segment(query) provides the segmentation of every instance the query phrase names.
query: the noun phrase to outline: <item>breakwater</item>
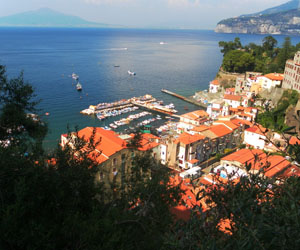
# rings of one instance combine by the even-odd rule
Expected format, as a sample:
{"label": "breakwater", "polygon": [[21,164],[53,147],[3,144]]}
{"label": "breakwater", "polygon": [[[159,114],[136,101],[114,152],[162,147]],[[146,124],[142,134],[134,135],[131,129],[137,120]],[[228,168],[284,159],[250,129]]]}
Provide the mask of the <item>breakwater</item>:
{"label": "breakwater", "polygon": [[189,98],[183,96],[171,91],[165,89],[161,89],[161,92],[171,95],[187,102],[194,104],[194,105],[199,106],[203,108],[207,108],[207,105],[202,103],[200,103],[196,101]]}

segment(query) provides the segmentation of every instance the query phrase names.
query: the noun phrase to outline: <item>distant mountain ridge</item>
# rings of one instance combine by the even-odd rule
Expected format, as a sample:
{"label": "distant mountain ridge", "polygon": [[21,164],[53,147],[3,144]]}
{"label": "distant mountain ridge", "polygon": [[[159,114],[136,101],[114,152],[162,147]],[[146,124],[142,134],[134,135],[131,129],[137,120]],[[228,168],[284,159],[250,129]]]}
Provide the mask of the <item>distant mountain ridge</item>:
{"label": "distant mountain ridge", "polygon": [[222,33],[245,33],[268,34],[281,34],[296,35],[300,35],[300,12],[299,8],[300,2],[299,0],[293,0],[284,4],[271,8],[267,9],[263,11],[252,14],[246,15],[242,15],[238,17],[225,19],[219,22],[216,27],[215,32]]}
{"label": "distant mountain ridge", "polygon": [[113,25],[106,24],[87,21],[79,17],[70,15],[66,15],[48,8],[42,8],[34,11],[30,11],[4,17],[0,17],[0,26],[19,26],[42,27],[113,27]]}

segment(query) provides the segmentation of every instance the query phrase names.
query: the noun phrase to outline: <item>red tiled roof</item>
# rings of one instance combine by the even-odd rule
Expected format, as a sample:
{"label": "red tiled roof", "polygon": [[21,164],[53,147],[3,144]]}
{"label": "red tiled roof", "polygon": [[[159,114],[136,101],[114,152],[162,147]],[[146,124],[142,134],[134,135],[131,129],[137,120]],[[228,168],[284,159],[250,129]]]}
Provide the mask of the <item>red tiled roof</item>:
{"label": "red tiled roof", "polygon": [[213,133],[218,137],[222,137],[228,134],[232,133],[232,130],[226,127],[225,125],[221,124],[219,125],[215,125],[211,126],[209,130]]}
{"label": "red tiled roof", "polygon": [[285,169],[291,165],[291,163],[283,157],[278,155],[271,155],[266,159],[266,163],[270,164],[270,165],[265,171],[265,176],[270,177],[272,177],[283,171]]}
{"label": "red tiled roof", "polygon": [[242,164],[248,163],[254,160],[255,156],[256,155],[257,155],[261,158],[265,158],[266,155],[265,154],[262,150],[256,149],[242,149],[237,151],[222,158],[221,160],[232,161],[236,161]]}
{"label": "red tiled roof", "polygon": [[226,88],[225,91],[228,92],[235,92],[235,88]]}
{"label": "red tiled roof", "polygon": [[187,161],[192,164],[199,162],[200,161],[196,159],[192,159],[192,160]]}
{"label": "red tiled roof", "polygon": [[289,167],[279,176],[284,177],[299,176],[300,176],[300,168],[298,166],[294,165],[293,165]]}
{"label": "red tiled roof", "polygon": [[141,138],[140,145],[142,146],[137,149],[141,151],[146,151],[158,146],[159,145],[161,145],[155,141],[159,139],[160,138],[156,136],[151,134],[145,133],[141,135],[143,136]]}
{"label": "red tiled roof", "polygon": [[206,111],[202,110],[198,110],[191,112],[181,115],[181,117],[186,118],[192,120],[198,120],[200,118],[209,117],[209,115]]}
{"label": "red tiled roof", "polygon": [[284,75],[282,74],[274,73],[271,73],[264,75],[265,77],[271,80],[276,81],[283,81],[284,77]]}
{"label": "red tiled roof", "polygon": [[97,162],[101,163],[105,161],[111,156],[117,152],[125,148],[126,148],[126,141],[120,138],[119,137],[114,131],[106,130],[98,127],[96,128],[91,127],[87,127],[77,132],[79,133],[77,135],[87,141],[89,141],[92,136],[94,128],[95,130],[95,134],[94,141],[95,143],[100,142],[96,147],[96,151],[91,153],[90,156],[94,158]]}
{"label": "red tiled roof", "polygon": [[218,80],[214,80],[209,83],[215,85],[220,85],[220,82]]}
{"label": "red tiled roof", "polygon": [[266,128],[265,128],[261,126],[253,125],[255,126],[246,129],[245,131],[246,131],[254,133],[265,136]]}
{"label": "red tiled roof", "polygon": [[292,145],[296,145],[296,144],[300,145],[300,141],[297,137],[293,136],[292,136],[289,141],[289,144]]}
{"label": "red tiled roof", "polygon": [[183,133],[179,136],[180,137],[176,139],[175,142],[176,143],[180,142],[186,145],[190,144],[197,141],[202,140],[206,137],[205,136],[197,134],[192,135],[188,133],[185,132]]}
{"label": "red tiled roof", "polygon": [[197,126],[192,129],[192,131],[199,132],[201,132],[209,129],[209,127],[205,125],[199,125],[201,126]]}
{"label": "red tiled roof", "polygon": [[223,124],[228,128],[231,130],[234,130],[238,128],[240,126],[238,126],[232,122],[230,121],[226,121],[218,120],[212,123],[215,125],[216,124]]}
{"label": "red tiled roof", "polygon": [[225,94],[223,99],[231,100],[236,101],[240,101],[242,97],[242,96],[237,95],[233,95]]}
{"label": "red tiled roof", "polygon": [[249,125],[249,126],[253,125],[250,121],[241,119],[235,119],[231,120],[231,122],[239,126],[241,124]]}

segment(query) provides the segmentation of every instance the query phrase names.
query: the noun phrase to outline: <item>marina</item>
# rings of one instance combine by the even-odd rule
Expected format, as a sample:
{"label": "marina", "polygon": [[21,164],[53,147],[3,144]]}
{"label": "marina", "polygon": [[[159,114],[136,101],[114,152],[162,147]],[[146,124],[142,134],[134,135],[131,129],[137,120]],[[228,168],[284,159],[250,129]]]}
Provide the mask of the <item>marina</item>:
{"label": "marina", "polygon": [[122,99],[122,100],[110,103],[102,103],[95,105],[90,105],[88,109],[84,109],[79,113],[90,115],[96,114],[99,120],[101,120],[107,117],[114,116],[124,113],[136,110],[136,109],[141,108],[145,109],[152,112],[161,113],[161,114],[176,117],[180,117],[174,113],[177,113],[174,104],[170,103],[169,105],[163,105],[163,101],[158,101],[151,95],[147,94],[140,97],[135,97],[128,99]]}

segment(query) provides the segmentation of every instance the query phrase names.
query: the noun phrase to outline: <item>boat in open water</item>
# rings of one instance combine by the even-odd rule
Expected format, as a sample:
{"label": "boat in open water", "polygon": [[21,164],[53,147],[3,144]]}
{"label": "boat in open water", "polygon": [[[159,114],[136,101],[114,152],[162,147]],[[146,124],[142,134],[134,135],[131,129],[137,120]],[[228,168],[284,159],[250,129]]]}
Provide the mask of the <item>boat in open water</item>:
{"label": "boat in open water", "polygon": [[77,91],[81,91],[82,89],[82,85],[78,82],[76,85],[76,87]]}
{"label": "boat in open water", "polygon": [[72,72],[72,77],[74,80],[78,80],[79,78],[79,76],[77,74],[73,73]]}
{"label": "boat in open water", "polygon": [[136,73],[129,70],[128,69],[128,74],[133,76],[137,74]]}

